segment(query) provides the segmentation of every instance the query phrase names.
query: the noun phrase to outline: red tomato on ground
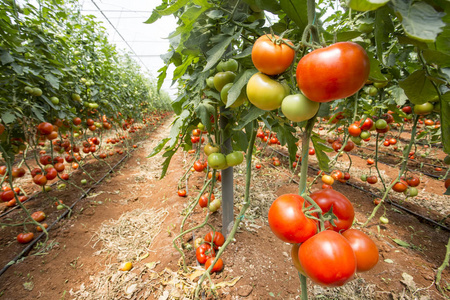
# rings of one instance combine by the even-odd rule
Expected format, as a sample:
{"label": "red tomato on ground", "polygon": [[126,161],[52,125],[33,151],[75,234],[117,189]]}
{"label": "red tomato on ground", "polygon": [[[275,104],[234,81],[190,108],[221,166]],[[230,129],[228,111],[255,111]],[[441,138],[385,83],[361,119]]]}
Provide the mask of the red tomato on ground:
{"label": "red tomato on ground", "polygon": [[[214,265],[211,271],[212,272],[218,272],[222,270],[223,268],[223,262],[221,258],[218,258],[217,262]],[[208,269],[213,262],[215,258],[213,257],[207,260],[205,264],[205,269]]]}
{"label": "red tomato on ground", "polygon": [[209,258],[214,257],[215,257],[215,252],[213,248],[208,244],[207,245],[206,243],[199,246],[196,251],[196,257],[198,261],[200,264],[204,264]]}

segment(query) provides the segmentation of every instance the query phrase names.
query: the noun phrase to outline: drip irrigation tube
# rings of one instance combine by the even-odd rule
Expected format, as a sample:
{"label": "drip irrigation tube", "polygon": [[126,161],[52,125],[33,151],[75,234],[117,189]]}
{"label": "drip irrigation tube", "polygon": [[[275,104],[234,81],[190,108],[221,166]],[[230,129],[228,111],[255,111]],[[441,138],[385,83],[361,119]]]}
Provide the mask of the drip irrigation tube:
{"label": "drip irrigation tube", "polygon": [[[385,202],[391,205],[404,211],[409,214],[413,215],[417,218],[439,227],[449,232],[450,232],[450,228],[444,225],[439,223],[434,220],[427,217],[419,214],[415,212],[388,199],[386,199]],[[360,190],[369,194],[370,194],[375,197],[379,197],[380,196],[372,192],[364,189],[354,184],[348,182],[344,183],[352,187]],[[284,157],[288,157],[289,156],[271,147],[270,148],[270,149]],[[307,166],[310,168],[315,171],[321,170],[319,169],[311,166]]]}
{"label": "drip irrigation tube", "polygon": [[[47,232],[62,219],[66,217],[75,205],[81,200],[87,196],[89,192],[109,175],[124,159],[128,157],[131,152],[129,152],[119,161],[101,178],[95,183],[86,191],[71,205],[69,209],[64,212],[48,227]],[[31,251],[32,247],[38,242],[41,237],[45,235],[44,231],[26,247],[16,257],[3,267],[0,271],[0,276],[2,276],[10,266],[17,262],[17,261]],[[134,149],[131,150],[134,151]]]}

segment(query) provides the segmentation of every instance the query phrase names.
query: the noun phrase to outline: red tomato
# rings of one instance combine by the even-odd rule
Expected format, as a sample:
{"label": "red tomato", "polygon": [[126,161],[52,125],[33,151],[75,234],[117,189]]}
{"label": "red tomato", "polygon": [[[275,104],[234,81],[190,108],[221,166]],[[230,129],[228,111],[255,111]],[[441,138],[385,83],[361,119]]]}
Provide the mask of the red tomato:
{"label": "red tomato", "polygon": [[450,185],[450,178],[448,179],[446,179],[444,183],[445,188],[448,189]]}
{"label": "red tomato", "polygon": [[[214,265],[211,271],[212,272],[218,272],[222,270],[223,268],[223,262],[221,258],[218,258],[217,262]],[[205,264],[205,269],[208,269],[214,260],[216,258],[212,257],[207,260]]]}
{"label": "red tomato", "polygon": [[367,131],[371,129],[373,125],[373,120],[370,118],[364,118],[366,119],[362,119],[361,121],[365,121],[361,124],[361,130],[363,131]]}
{"label": "red tomato", "polygon": [[41,221],[45,220],[46,216],[44,212],[42,211],[38,211],[31,214],[32,219],[33,219],[38,222],[43,222]]}
{"label": "red tomato", "polygon": [[314,148],[310,148],[308,151],[309,155],[315,155],[315,149]]}
{"label": "red tomato", "polygon": [[367,182],[370,184],[374,184],[377,183],[378,179],[377,180],[377,176],[373,175],[372,176],[368,176],[367,178]]}
{"label": "red tomato", "polygon": [[350,201],[341,193],[332,189],[323,189],[312,193],[310,196],[319,206],[324,214],[332,209],[333,213],[338,219],[333,221],[336,226],[332,226],[328,221],[325,224],[327,229],[332,229],[337,232],[349,229],[353,222],[355,213],[352,205]]}
{"label": "red tomato", "polygon": [[[202,195],[199,200],[199,206],[203,208],[206,207],[207,207],[208,203],[209,194],[207,193],[206,193]],[[215,198],[214,194],[213,193],[211,196],[211,203]]]}
{"label": "red tomato", "polygon": [[349,125],[348,131],[351,136],[358,137],[361,133],[362,130],[361,129],[358,124],[354,124],[356,123]]}
{"label": "red tomato", "polygon": [[407,184],[412,187],[416,187],[420,184],[420,180],[419,177],[415,176],[411,176],[406,179]]}
{"label": "red tomato", "polygon": [[379,257],[379,253],[377,247],[371,238],[361,231],[356,229],[349,229],[342,233],[342,237],[346,238],[353,250],[356,256],[357,264],[357,272],[364,272],[369,270],[373,268],[377,264]]}
{"label": "red tomato", "polygon": [[185,197],[187,193],[186,194],[186,190],[182,189],[184,190],[178,190],[178,196],[183,197]]}
{"label": "red tomato", "polygon": [[215,257],[215,252],[213,248],[208,244],[205,243],[201,245],[196,249],[196,257],[198,261],[200,264],[204,264],[209,258],[214,257]]}
{"label": "red tomato", "polygon": [[404,192],[407,188],[407,183],[405,181],[401,180],[400,181],[400,182],[395,183],[395,185],[391,188],[395,191],[401,193],[399,192]]}
{"label": "red tomato", "polygon": [[355,254],[349,242],[341,235],[334,231],[326,230],[317,234],[309,239],[300,246],[298,254],[300,263],[305,272],[311,280],[321,285],[330,287],[341,286],[353,278],[357,266],[357,262]]}
{"label": "red tomato", "polygon": [[27,232],[29,233],[21,233],[17,235],[17,241],[20,243],[24,244],[28,243],[34,238],[34,234],[31,232]]}
{"label": "red tomato", "polygon": [[351,96],[364,86],[370,71],[370,63],[369,58],[363,48],[357,44],[352,42],[340,42],[325,48],[315,50],[303,57],[297,66],[296,77],[298,85],[305,96],[311,100],[317,102],[326,102]]}
{"label": "red tomato", "polygon": [[[279,37],[275,35],[264,35],[257,39],[253,46],[252,51],[252,60],[255,67],[262,73],[269,75],[275,75],[283,73],[292,63],[294,59],[295,54],[294,50],[284,43],[275,43],[270,39],[279,39]],[[283,40],[291,45],[293,44],[289,41],[285,39]]]}
{"label": "red tomato", "polygon": [[272,231],[277,237],[286,242],[291,243],[301,243],[307,240],[317,232],[316,222],[313,220],[306,217],[303,212],[302,207],[303,209],[304,198],[296,194],[286,194],[277,198],[272,204],[269,210],[268,217],[269,224]]}
{"label": "red tomato", "polygon": [[[217,249],[224,244],[225,240],[224,236],[219,232],[215,231],[210,231],[210,232],[206,234],[204,238],[205,242],[211,243],[212,240],[213,242],[214,249]],[[214,238],[213,240],[213,236],[214,234]]]}
{"label": "red tomato", "polygon": [[334,180],[337,180],[343,178],[343,173],[339,170],[335,169],[337,170],[333,170],[331,173],[331,178],[332,176]]}
{"label": "red tomato", "polygon": [[369,165],[373,165],[375,163],[374,159],[370,158],[368,159],[367,160],[367,164]]}
{"label": "red tomato", "polygon": [[204,170],[204,166],[203,163],[199,162],[201,161],[197,161],[195,162],[193,168],[194,166],[195,171],[200,172],[202,172]]}

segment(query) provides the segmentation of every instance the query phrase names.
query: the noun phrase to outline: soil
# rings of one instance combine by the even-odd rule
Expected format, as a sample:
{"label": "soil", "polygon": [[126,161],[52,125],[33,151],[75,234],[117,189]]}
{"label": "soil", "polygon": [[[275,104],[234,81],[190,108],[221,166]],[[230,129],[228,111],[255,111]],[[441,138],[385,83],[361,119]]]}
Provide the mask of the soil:
{"label": "soil", "polygon": [[[184,180],[179,187],[179,179],[190,165],[193,156],[180,151],[174,155],[166,176],[160,181],[161,165],[165,158],[161,154],[147,158],[159,141],[168,136],[173,118],[168,118],[160,128],[149,135],[117,169],[75,205],[69,218],[63,219],[52,228],[47,242],[13,265],[0,278],[0,299],[191,299],[201,266],[196,263],[194,250],[187,250],[196,238],[204,236],[210,229],[206,226],[183,236],[188,271],[183,271],[180,253],[172,245],[173,239],[179,232],[183,217],[182,213],[195,199],[204,182],[204,173],[191,173],[187,184],[188,197],[178,197],[177,190],[184,187]],[[264,165],[260,170],[252,168],[251,205],[242,221],[235,238],[223,254],[224,270],[211,276],[219,299],[300,299],[300,289],[298,276],[291,262],[290,253],[291,246],[279,240],[272,234],[267,221],[267,212],[273,200],[284,193],[297,193],[298,186],[291,182],[292,173],[285,167],[271,167],[271,150],[266,148],[265,155],[256,159]],[[445,256],[445,247],[450,236],[449,232],[420,222],[414,217],[386,204],[363,231],[373,238],[381,254],[376,267],[368,272],[357,274],[355,279],[344,287],[327,289],[308,282],[310,297],[316,299],[444,299],[435,286],[435,275]],[[119,227],[121,220],[138,221],[133,212],[150,212],[155,220],[154,233],[148,242],[127,250],[126,246],[110,246],[104,230]],[[347,196],[353,204],[356,212],[355,228],[360,228],[374,208],[372,195],[338,182],[332,187]],[[0,248],[2,255],[0,261],[4,266],[25,247],[15,242],[15,236],[22,228],[8,227],[1,230]],[[235,216],[243,204],[245,170],[243,164],[234,168]],[[352,182],[368,190],[368,185],[357,178],[368,170],[364,158],[352,157]],[[427,177],[421,184],[421,191],[429,201],[444,191],[441,183]],[[429,214],[443,215],[437,207],[449,208],[446,195],[440,204],[426,206],[420,201],[411,206]],[[191,228],[203,222],[206,212],[196,205],[184,228]],[[35,210],[42,208],[53,220],[61,212],[55,209],[51,201],[46,206],[38,199],[27,206]],[[78,199],[77,190],[69,187],[64,191],[56,191],[54,197],[71,203]],[[122,237],[130,242],[148,233],[142,223]],[[109,169],[104,165],[93,163],[88,171],[99,178]],[[220,210],[209,217],[209,223],[220,232],[222,215]],[[382,166],[384,176],[392,179],[399,170],[388,166]],[[441,286],[445,288],[450,282],[450,273],[446,268],[442,275]],[[129,271],[120,271],[119,267],[123,261],[133,261],[133,268]],[[201,294],[202,299],[212,299],[207,279],[206,291]],[[384,213],[390,222],[384,225],[378,223],[378,219]],[[308,181],[312,181],[316,173],[310,169]],[[319,190],[321,183],[315,183],[310,189]],[[220,198],[220,182],[214,192]],[[339,164],[346,165],[344,157]]]}

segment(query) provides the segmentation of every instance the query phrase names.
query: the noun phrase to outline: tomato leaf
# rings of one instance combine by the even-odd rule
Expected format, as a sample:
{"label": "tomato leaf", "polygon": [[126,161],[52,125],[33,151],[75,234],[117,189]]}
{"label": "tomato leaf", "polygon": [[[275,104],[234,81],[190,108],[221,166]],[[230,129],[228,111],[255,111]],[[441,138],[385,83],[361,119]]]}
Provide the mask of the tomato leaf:
{"label": "tomato leaf", "polygon": [[410,244],[399,239],[393,238],[395,239],[392,239],[394,242],[403,247],[408,248],[412,246]]}
{"label": "tomato leaf", "polygon": [[241,72],[235,80],[234,84],[233,85],[228,92],[228,96],[227,103],[226,107],[233,105],[236,100],[239,96],[242,90],[247,83],[251,77],[253,75],[258,72],[256,69],[249,69],[244,72]]}
{"label": "tomato leaf", "polygon": [[147,157],[148,158],[152,157],[159,153],[170,139],[171,138],[166,138],[162,140],[158,143],[158,145],[154,147],[152,151]]}
{"label": "tomato leaf", "polygon": [[281,9],[280,5],[276,2],[278,1],[268,0],[255,0],[256,5],[260,8],[264,10],[267,10],[273,13],[275,13]]}
{"label": "tomato leaf", "polygon": [[201,119],[202,124],[206,126],[207,131],[211,132],[211,125],[210,116],[214,114],[214,106],[208,101],[204,101],[198,105],[195,110],[196,115]]}
{"label": "tomato leaf", "polygon": [[176,152],[176,151],[172,149],[173,150],[168,151],[163,154],[163,157],[166,157],[162,165],[163,165],[162,171],[160,179],[164,178],[168,169],[171,159]]}
{"label": "tomato leaf", "polygon": [[238,149],[233,149],[236,150],[247,151],[248,143],[247,135],[242,131],[235,131],[232,136],[232,139],[235,143]]}
{"label": "tomato leaf", "polygon": [[1,61],[3,65],[5,65],[14,61],[14,59],[11,55],[7,50],[6,50],[2,51],[2,52],[0,56],[0,61]]}
{"label": "tomato leaf", "polygon": [[[303,32],[304,29],[308,23],[307,10],[307,1],[303,0],[280,0],[280,3],[281,7],[288,17],[294,21],[298,27],[299,32]],[[274,2],[276,1],[271,1]]]}
{"label": "tomato leaf", "polygon": [[449,67],[450,65],[450,55],[448,55],[439,51],[427,49],[423,51],[423,56],[429,65],[434,64],[441,66],[442,68]]}
{"label": "tomato leaf", "polygon": [[[403,89],[402,89],[397,86],[392,86],[387,89],[387,91],[391,91],[392,92],[391,95],[393,98],[396,104],[402,106],[405,104],[408,98],[405,93]],[[400,119],[399,121],[401,121]]]}
{"label": "tomato leaf", "polygon": [[375,10],[389,2],[389,0],[349,0],[348,2],[347,0],[347,5],[352,9],[358,11],[368,11]]}
{"label": "tomato leaf", "polygon": [[440,117],[441,123],[441,133],[443,146],[443,150],[446,154],[450,155],[450,91],[447,91],[446,93],[441,96],[441,113],[440,111],[441,119]]}
{"label": "tomato leaf", "polygon": [[282,123],[277,123],[272,126],[272,130],[277,133],[277,136],[279,141],[281,145],[283,145],[287,144],[290,158],[290,161],[295,161],[296,155],[298,149],[296,143],[299,140],[294,136],[295,130],[295,129]]}
{"label": "tomato leaf", "polygon": [[181,8],[185,6],[189,1],[190,0],[179,0],[169,7],[166,6],[169,6],[165,3],[162,4],[155,9],[153,11],[150,17],[144,23],[148,24],[152,24],[153,23],[163,16],[171,15]]}
{"label": "tomato leaf", "polygon": [[376,59],[371,52],[367,52],[368,57],[369,55],[370,65],[370,70],[369,79],[374,81],[383,82],[387,80],[387,78],[381,73],[380,64],[379,60]]}
{"label": "tomato leaf", "polygon": [[266,113],[266,111],[260,109],[255,106],[252,105],[251,107],[244,116],[242,116],[240,121],[236,127],[235,130],[241,130],[249,123],[256,119],[262,115]]}
{"label": "tomato leaf", "polygon": [[417,104],[422,104],[426,102],[431,101],[437,96],[437,92],[433,85],[431,81],[426,74],[425,70],[417,70],[404,79],[399,81],[399,86],[404,90],[406,95],[412,103]]}
{"label": "tomato leaf", "polygon": [[337,42],[348,41],[360,36],[361,34],[361,32],[357,31],[347,31],[343,32],[339,32],[336,34],[336,38]]}
{"label": "tomato leaf", "polygon": [[224,53],[225,53],[226,49],[231,42],[239,37],[241,29],[235,34],[231,36],[225,35],[221,35],[221,41],[212,48],[207,52],[208,57],[207,59],[207,63],[204,68],[203,72],[208,70],[215,66],[218,61],[220,60]]}
{"label": "tomato leaf", "polygon": [[394,11],[401,16],[402,25],[407,35],[420,41],[429,42],[434,42],[438,34],[442,32],[442,28],[446,25],[441,19],[445,16],[445,12],[438,12],[430,5],[424,2],[414,2],[410,0],[393,0],[391,1]]}
{"label": "tomato leaf", "polygon": [[318,158],[319,168],[322,170],[326,172],[330,172],[329,167],[329,163],[330,159],[329,158],[326,154],[325,152],[331,152],[334,150],[325,144],[327,142],[322,139],[315,133],[313,132],[311,136],[311,140],[313,144],[316,154],[317,160]]}
{"label": "tomato leaf", "polygon": [[6,111],[1,114],[1,118],[2,120],[5,124],[9,124],[15,121],[16,117],[13,113]]}
{"label": "tomato leaf", "polygon": [[54,75],[50,74],[46,74],[44,77],[50,85],[56,89],[59,89],[59,81]]}
{"label": "tomato leaf", "polygon": [[390,17],[390,13],[387,6],[384,6],[377,10],[376,9],[375,19],[374,30],[376,49],[377,57],[381,64],[384,64],[383,49],[383,42],[389,42],[389,37],[384,32],[393,32],[394,28],[392,21]]}

